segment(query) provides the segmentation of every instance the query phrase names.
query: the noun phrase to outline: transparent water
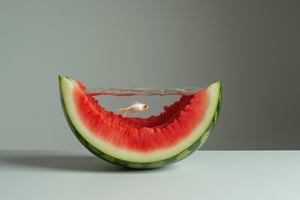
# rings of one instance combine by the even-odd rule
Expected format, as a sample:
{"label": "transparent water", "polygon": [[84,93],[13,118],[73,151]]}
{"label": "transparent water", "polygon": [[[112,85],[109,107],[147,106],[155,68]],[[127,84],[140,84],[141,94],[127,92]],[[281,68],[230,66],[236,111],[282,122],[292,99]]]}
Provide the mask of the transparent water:
{"label": "transparent water", "polygon": [[163,110],[163,106],[169,105],[178,100],[181,96],[186,95],[190,95],[198,92],[202,88],[176,88],[168,89],[146,88],[125,88],[127,89],[119,88],[100,88],[96,89],[90,89],[86,90],[86,93],[94,96],[105,109],[113,112],[117,114],[121,114],[118,109],[130,106],[136,101],[147,104],[150,108],[135,115],[129,113],[126,117],[148,117],[152,115],[160,114]]}

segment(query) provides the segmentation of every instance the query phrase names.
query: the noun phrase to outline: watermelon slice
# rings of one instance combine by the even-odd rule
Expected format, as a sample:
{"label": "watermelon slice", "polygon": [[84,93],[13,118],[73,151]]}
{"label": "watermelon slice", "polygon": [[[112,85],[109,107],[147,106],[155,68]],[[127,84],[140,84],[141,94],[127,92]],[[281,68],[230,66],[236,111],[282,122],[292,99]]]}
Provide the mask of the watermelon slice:
{"label": "watermelon slice", "polygon": [[217,82],[212,84],[208,87],[190,95],[182,95],[180,99],[172,104],[164,107],[164,111],[159,115],[146,118],[134,117],[125,117],[107,110],[99,104],[97,99],[91,94],[85,92],[86,88],[81,82],[73,80],[68,77],[59,76],[60,92],[62,106],[67,120],[72,130],[81,143],[91,152],[97,156],[111,163],[131,168],[155,168],[176,162],[185,158],[202,146],[216,123],[218,117],[221,104],[221,82]]}

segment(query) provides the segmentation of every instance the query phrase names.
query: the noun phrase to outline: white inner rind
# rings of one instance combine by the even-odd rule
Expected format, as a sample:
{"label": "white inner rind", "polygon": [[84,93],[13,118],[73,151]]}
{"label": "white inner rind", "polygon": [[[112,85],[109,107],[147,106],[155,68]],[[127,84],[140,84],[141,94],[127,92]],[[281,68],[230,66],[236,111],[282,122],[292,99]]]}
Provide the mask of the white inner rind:
{"label": "white inner rind", "polygon": [[66,110],[71,121],[73,125],[84,139],[93,146],[101,151],[106,154],[119,159],[128,161],[133,162],[153,162],[167,159],[176,155],[188,148],[192,145],[203,135],[213,119],[215,112],[217,108],[220,91],[221,84],[218,82],[212,84],[208,87],[209,103],[208,107],[203,119],[189,136],[185,139],[179,142],[178,144],[171,147],[149,152],[141,152],[133,151],[116,147],[104,140],[96,136],[85,127],[79,118],[79,114],[77,113],[73,98],[73,90],[77,83],[69,79],[62,77],[61,84],[62,93],[63,99],[65,103]]}

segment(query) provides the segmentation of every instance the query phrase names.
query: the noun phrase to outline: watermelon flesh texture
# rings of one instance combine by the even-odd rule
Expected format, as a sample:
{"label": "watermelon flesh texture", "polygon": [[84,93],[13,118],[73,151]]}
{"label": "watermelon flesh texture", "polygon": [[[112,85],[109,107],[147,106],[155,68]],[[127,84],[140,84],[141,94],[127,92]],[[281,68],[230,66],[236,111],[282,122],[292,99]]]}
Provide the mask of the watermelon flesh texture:
{"label": "watermelon flesh texture", "polygon": [[137,117],[131,118],[124,117],[118,114],[105,110],[93,96],[85,93],[86,88],[83,84],[68,77],[59,76],[61,102],[67,120],[74,133],[81,143],[90,151],[97,156],[114,164],[132,168],[154,168],[159,167],[179,161],[188,156],[203,145],[217,121],[221,104],[222,95],[221,90],[221,83],[217,82],[204,89],[194,94],[181,96],[179,100],[168,106],[164,106],[164,111],[159,115],[146,118],[141,118]]}

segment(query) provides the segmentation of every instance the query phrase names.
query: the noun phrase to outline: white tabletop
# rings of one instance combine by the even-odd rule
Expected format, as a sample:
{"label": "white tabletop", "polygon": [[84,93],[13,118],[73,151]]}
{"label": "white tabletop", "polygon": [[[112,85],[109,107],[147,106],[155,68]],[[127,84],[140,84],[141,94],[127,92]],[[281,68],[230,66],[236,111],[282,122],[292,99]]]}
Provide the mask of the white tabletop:
{"label": "white tabletop", "polygon": [[200,151],[173,165],[155,170],[127,170],[110,164],[95,157],[88,152],[24,151],[0,151],[0,199],[7,200],[22,199],[39,200],[70,199],[75,200],[79,199],[118,200],[124,199],[133,200],[161,199],[184,200],[222,200],[226,199],[231,200],[273,200],[300,199],[300,151]]}

